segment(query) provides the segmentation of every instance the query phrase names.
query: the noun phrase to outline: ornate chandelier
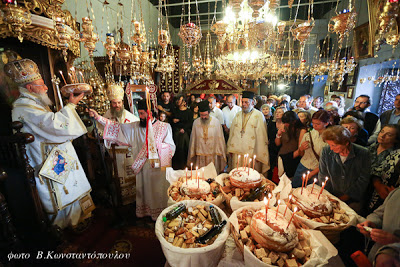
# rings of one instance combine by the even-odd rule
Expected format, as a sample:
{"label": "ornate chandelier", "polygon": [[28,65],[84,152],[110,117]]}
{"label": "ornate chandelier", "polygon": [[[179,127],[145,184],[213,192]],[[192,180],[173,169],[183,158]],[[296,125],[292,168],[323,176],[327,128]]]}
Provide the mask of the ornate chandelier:
{"label": "ornate chandelier", "polygon": [[218,69],[217,74],[224,76],[230,79],[237,80],[249,79],[254,80],[259,79],[265,75],[265,70],[271,67],[275,58],[269,50],[268,52],[271,41],[275,40],[276,34],[274,29],[279,20],[275,15],[275,8],[270,9],[270,1],[245,0],[240,2],[236,1],[227,7],[224,20],[214,23],[211,29],[217,36],[219,44],[219,55],[216,59]]}
{"label": "ornate chandelier", "polygon": [[2,15],[2,20],[7,24],[9,29],[13,34],[17,36],[20,42],[24,41],[23,40],[22,31],[23,33],[23,28],[31,24],[31,13],[25,8],[17,4],[17,1],[14,1],[14,4],[10,3],[3,4],[1,7]]}
{"label": "ornate chandelier", "polygon": [[354,28],[356,24],[356,20],[357,14],[354,10],[354,9],[350,7],[349,9],[345,9],[336,16],[332,17],[330,22],[333,22],[333,24],[328,24],[328,30],[329,32],[338,34],[339,44],[341,48],[341,46],[345,37],[349,35],[349,34]]}

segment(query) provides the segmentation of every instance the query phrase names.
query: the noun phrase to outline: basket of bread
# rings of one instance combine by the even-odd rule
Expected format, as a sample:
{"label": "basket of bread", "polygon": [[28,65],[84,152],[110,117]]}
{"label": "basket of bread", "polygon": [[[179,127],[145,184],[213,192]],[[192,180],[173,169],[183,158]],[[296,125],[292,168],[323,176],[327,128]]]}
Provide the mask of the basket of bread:
{"label": "basket of bread", "polygon": [[195,200],[206,201],[218,206],[221,206],[224,200],[224,196],[220,191],[219,185],[214,178],[218,175],[217,174],[213,162],[204,168],[193,170],[178,170],[176,171],[171,168],[167,168],[167,180],[171,183],[167,191],[168,197],[168,204],[169,206],[184,200]]}
{"label": "basket of bread", "polygon": [[301,188],[296,188],[292,190],[292,194],[289,196],[290,200],[288,204],[290,210],[298,209],[296,215],[299,220],[311,229],[319,230],[334,244],[338,242],[340,237],[340,232],[357,223],[358,214],[343,202],[319,186],[314,183]]}
{"label": "basket of bread", "polygon": [[256,208],[248,206],[240,208],[232,213],[230,218],[231,226],[231,231],[238,249],[243,253],[244,261],[246,266],[314,266],[326,264],[330,257],[337,255],[337,250],[330,243],[320,232],[301,228],[297,223],[293,213],[287,209],[287,205],[281,205],[276,208]]}
{"label": "basket of bread", "polygon": [[224,248],[225,243],[230,231],[228,218],[225,214],[219,207],[203,201],[189,200],[184,200],[165,209],[159,216],[156,222],[156,235],[159,240],[166,259],[171,266],[216,266],[221,258]]}
{"label": "basket of bread", "polygon": [[[263,205],[261,201],[269,194],[271,194],[276,185],[271,181],[267,179],[261,174],[255,170],[251,168],[244,167],[240,167],[232,170],[227,174],[225,173],[218,176],[216,180],[220,186],[220,190],[224,196],[227,203],[233,210],[235,210],[250,203],[255,203],[255,206],[261,206]],[[272,202],[275,203],[275,198]]]}

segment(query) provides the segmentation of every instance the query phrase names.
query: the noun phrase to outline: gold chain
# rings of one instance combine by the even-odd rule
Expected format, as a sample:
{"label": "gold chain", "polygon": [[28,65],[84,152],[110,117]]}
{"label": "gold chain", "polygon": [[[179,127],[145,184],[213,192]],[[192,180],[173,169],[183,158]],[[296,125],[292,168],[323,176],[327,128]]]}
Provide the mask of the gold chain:
{"label": "gold chain", "polygon": [[[245,131],[246,126],[252,114],[253,110],[248,113],[246,113],[242,112],[242,131],[241,129],[242,137]],[[248,115],[247,119],[244,118]]]}

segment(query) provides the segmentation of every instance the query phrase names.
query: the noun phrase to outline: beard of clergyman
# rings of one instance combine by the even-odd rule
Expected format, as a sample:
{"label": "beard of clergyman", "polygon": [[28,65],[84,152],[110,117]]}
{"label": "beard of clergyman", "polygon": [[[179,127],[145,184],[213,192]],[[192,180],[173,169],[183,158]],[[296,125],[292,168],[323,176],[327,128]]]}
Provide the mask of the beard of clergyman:
{"label": "beard of clergyman", "polygon": [[145,119],[141,119],[140,117],[140,122],[139,123],[140,127],[146,128],[147,118]]}
{"label": "beard of clergyman", "polygon": [[119,111],[115,110],[117,109],[111,106],[110,109],[110,110],[112,117],[117,118],[121,118],[123,113],[124,109],[121,108]]}
{"label": "beard of clergyman", "polygon": [[210,120],[210,116],[206,117],[208,118],[201,118],[201,123],[205,125],[207,125],[208,124]]}
{"label": "beard of clergyman", "polygon": [[250,105],[247,109],[243,109],[244,114],[245,113],[249,113],[253,108],[254,107]]}
{"label": "beard of clergyman", "polygon": [[36,94],[42,103],[48,106],[51,106],[53,103],[47,94],[48,93],[44,93],[38,94],[36,92]]}

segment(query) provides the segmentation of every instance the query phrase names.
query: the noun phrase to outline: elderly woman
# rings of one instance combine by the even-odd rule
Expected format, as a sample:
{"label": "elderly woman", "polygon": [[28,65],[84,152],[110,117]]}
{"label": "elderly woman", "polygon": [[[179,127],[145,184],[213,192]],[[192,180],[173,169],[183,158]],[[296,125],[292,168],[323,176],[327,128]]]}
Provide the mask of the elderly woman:
{"label": "elderly woman", "polygon": [[323,147],[319,164],[319,171],[318,178],[320,183],[325,182],[326,176],[328,179],[325,189],[345,202],[357,212],[361,210],[365,194],[370,180],[370,157],[367,149],[361,146],[352,143],[350,139],[351,135],[349,131],[342,126],[336,125],[328,128],[322,135],[323,139],[329,146]]}
{"label": "elderly woman", "polygon": [[371,160],[371,174],[372,172],[371,180],[372,182],[371,189],[368,193],[367,198],[369,200],[365,209],[365,215],[369,214],[381,205],[387,196],[395,187],[399,185],[399,166],[400,150],[397,148],[400,140],[400,132],[397,125],[389,124],[382,128],[378,135],[377,142],[371,145],[368,149]]}
{"label": "elderly woman", "polygon": [[267,127],[270,123],[272,119],[272,115],[271,108],[268,104],[264,104],[261,106],[261,110],[265,118]]}
{"label": "elderly woman", "polygon": [[[302,184],[302,176],[304,172],[310,171],[309,177],[313,177],[318,175],[319,169],[319,160],[322,149],[327,144],[322,140],[322,135],[329,123],[330,116],[328,112],[324,110],[319,110],[312,115],[312,121],[313,129],[305,134],[298,149],[294,154],[295,157],[298,153],[302,157],[299,165],[292,180],[292,187],[300,187]],[[310,184],[313,179],[309,179]]]}
{"label": "elderly woman", "polygon": [[362,146],[367,146],[368,136],[367,132],[366,131],[363,127],[363,121],[351,116],[347,116],[340,121],[340,125],[341,125],[350,131],[351,135],[351,142]]}

